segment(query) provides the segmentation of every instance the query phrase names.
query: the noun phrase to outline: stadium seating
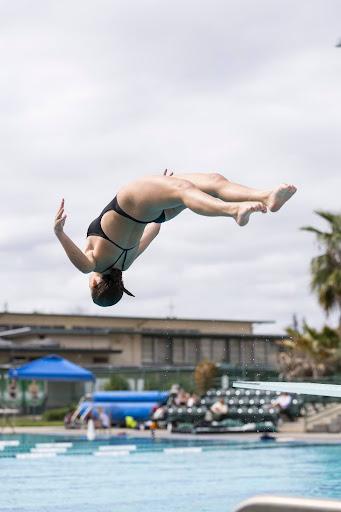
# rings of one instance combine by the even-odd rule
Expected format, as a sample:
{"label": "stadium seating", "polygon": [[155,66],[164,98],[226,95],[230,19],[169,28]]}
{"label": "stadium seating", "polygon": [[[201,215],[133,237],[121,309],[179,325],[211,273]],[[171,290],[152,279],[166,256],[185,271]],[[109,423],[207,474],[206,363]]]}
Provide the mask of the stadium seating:
{"label": "stadium seating", "polygon": [[[173,405],[168,407],[166,422],[172,424],[173,430],[182,425],[186,426],[187,431],[191,430],[190,426],[200,432],[211,427],[216,431],[220,428],[226,429],[223,431],[228,431],[230,424],[232,428],[242,427],[251,424],[256,425],[255,429],[261,432],[261,425],[266,425],[265,430],[270,430],[269,425],[276,427],[279,419],[278,409],[272,404],[280,393],[266,391],[229,388],[227,389],[211,389],[201,398],[200,403],[196,407],[176,406]],[[212,404],[223,397],[225,403],[228,407],[228,413],[216,421],[208,422],[205,418]],[[304,402],[302,398],[297,396],[293,396],[292,403],[289,410],[292,417],[297,417],[301,415]]]}

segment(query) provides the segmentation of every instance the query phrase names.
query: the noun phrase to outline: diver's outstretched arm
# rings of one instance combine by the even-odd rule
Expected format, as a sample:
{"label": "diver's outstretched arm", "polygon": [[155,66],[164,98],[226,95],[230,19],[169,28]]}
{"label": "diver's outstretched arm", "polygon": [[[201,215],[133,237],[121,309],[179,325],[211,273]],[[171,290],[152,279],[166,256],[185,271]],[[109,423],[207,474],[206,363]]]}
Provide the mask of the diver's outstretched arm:
{"label": "diver's outstretched arm", "polygon": [[56,235],[69,259],[76,268],[85,274],[89,273],[95,270],[96,266],[96,262],[92,256],[92,251],[88,251],[87,255],[83,253],[71,239],[63,232]]}
{"label": "diver's outstretched arm", "polygon": [[77,247],[77,245],[65,234],[63,230],[66,218],[66,216],[64,213],[64,199],[63,199],[60,206],[55,219],[54,231],[64,250],[68,257],[75,267],[83,273],[89,273],[95,270],[96,264],[95,260],[93,257],[92,251],[89,251],[87,255],[83,253],[83,251]]}

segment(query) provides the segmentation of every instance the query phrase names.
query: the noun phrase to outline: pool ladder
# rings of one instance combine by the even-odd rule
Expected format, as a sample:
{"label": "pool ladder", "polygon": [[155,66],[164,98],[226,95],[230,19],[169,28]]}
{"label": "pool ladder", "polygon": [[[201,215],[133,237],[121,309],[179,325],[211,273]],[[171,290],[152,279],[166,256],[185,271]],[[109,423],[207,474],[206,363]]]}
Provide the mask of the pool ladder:
{"label": "pool ladder", "polygon": [[266,496],[252,497],[239,505],[235,512],[341,512],[341,501],[318,499],[302,498],[286,497]]}

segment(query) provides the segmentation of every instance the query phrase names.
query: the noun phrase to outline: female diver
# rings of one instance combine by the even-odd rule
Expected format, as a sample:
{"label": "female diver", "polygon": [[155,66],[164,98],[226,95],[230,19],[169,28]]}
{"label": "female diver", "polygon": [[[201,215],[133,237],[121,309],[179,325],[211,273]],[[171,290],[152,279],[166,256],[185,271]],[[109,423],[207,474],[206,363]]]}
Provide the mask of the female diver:
{"label": "female diver", "polygon": [[98,305],[104,307],[116,304],[124,293],[133,296],[123,285],[122,272],[130,267],[134,261],[150,244],[160,231],[160,224],[173,218],[187,208],[200,215],[209,216],[224,216],[233,218],[241,227],[248,223],[250,215],[255,212],[277,212],[283,205],[297,190],[293,185],[283,184],[272,190],[263,191],[246,187],[233,183],[219,173],[199,173],[174,175],[166,170],[163,176],[146,176],[138,179],[121,188],[116,196],[90,225],[87,232],[87,239],[84,251],[80,250],[64,232],[65,216],[63,199],[55,218],[54,231],[72,264],[83,273],[92,273],[89,279],[89,284],[93,301]]}

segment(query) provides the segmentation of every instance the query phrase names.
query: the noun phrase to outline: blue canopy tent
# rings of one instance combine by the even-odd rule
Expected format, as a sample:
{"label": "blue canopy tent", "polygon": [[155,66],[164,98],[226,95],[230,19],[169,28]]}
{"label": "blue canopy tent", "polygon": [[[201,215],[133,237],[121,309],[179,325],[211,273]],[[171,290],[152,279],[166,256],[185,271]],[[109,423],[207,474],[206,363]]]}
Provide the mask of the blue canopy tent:
{"label": "blue canopy tent", "polygon": [[[8,371],[8,377],[22,382],[22,401],[21,405],[23,410],[27,410],[26,391],[26,381],[50,381],[48,396],[50,407],[62,406],[67,396],[69,402],[79,398],[78,394],[75,390],[74,383],[78,382],[95,381],[95,377],[93,373],[57,355],[50,355],[34,360],[18,368],[13,368]],[[53,382],[58,383],[57,387],[54,386]],[[45,406],[47,405],[44,399]]]}
{"label": "blue canopy tent", "polygon": [[36,380],[59,381],[94,381],[95,379],[94,375],[89,371],[57,355],[49,355],[33,361],[15,369],[10,369],[8,373],[9,377],[13,379],[24,380]]}

